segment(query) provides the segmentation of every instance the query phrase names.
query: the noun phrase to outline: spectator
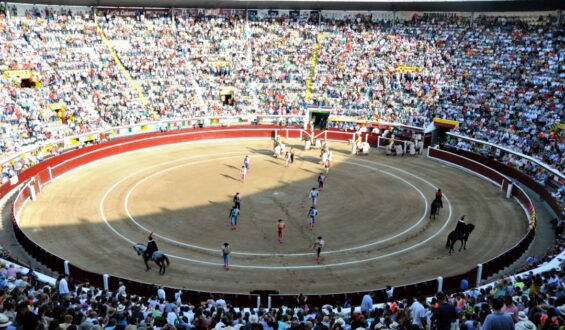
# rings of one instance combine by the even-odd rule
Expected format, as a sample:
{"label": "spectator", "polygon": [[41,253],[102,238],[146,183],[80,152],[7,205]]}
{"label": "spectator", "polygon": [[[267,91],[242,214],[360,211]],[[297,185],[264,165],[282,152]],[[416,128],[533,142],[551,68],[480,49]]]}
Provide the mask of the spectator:
{"label": "spectator", "polygon": [[493,313],[488,315],[485,320],[482,329],[485,330],[511,330],[515,329],[513,320],[510,315],[506,314],[502,311],[504,304],[503,300],[500,298],[494,298],[492,302],[492,307]]}
{"label": "spectator", "polygon": [[439,306],[434,310],[432,318],[432,324],[435,324],[438,330],[447,330],[451,329],[451,324],[457,320],[457,313],[455,307],[446,301],[446,295],[442,292],[437,292],[436,296]]}

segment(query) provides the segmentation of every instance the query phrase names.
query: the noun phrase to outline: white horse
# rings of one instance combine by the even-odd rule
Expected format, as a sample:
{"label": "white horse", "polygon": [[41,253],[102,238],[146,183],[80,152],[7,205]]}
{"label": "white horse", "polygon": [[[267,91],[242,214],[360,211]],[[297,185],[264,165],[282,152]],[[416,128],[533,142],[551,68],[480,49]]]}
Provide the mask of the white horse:
{"label": "white horse", "polygon": [[273,151],[274,153],[274,155],[272,155],[276,158],[280,157],[285,153],[286,149],[286,148],[285,144],[281,142],[281,143],[276,144]]}
{"label": "white horse", "polygon": [[322,154],[322,164],[326,164],[329,159],[329,153],[328,151],[324,151]]}
{"label": "white horse", "polygon": [[368,155],[370,147],[370,144],[366,142],[363,142],[362,145],[361,154]]}

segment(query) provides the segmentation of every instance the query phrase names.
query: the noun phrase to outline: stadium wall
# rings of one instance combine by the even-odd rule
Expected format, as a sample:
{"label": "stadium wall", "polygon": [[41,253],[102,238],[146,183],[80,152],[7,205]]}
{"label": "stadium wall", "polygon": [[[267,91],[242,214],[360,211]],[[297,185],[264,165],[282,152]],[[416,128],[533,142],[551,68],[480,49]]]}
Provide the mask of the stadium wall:
{"label": "stadium wall", "polygon": [[[93,161],[126,152],[162,145],[198,140],[206,140],[230,138],[271,138],[277,135],[293,137],[298,137],[307,133],[295,128],[282,128],[278,126],[238,126],[229,128],[224,127],[186,130],[138,135],[73,150],[35,165],[20,174],[20,180],[26,182],[20,189],[12,205],[12,223],[16,238],[26,251],[44,265],[59,273],[69,273],[79,281],[88,281],[94,285],[112,290],[118,288],[118,281],[123,281],[131,293],[145,295],[153,294],[155,289],[153,284],[139,282],[106,274],[100,274],[80,268],[46,250],[32,240],[19,228],[17,219],[20,211],[34,193],[40,193],[43,186],[54,180],[58,176]],[[517,186],[512,193],[525,210],[531,225],[526,235],[511,249],[499,256],[462,274],[445,278],[436,278],[395,288],[395,297],[400,298],[422,294],[431,295],[440,290],[451,292],[459,290],[461,280],[466,279],[471,287],[477,285],[481,279],[487,278],[515,262],[529,247],[535,235],[535,210],[527,195]],[[505,176],[489,167],[474,160],[446,151],[430,149],[429,156],[452,163],[489,178],[505,187]],[[225,299],[230,300],[234,305],[244,307],[256,307],[259,301],[266,301],[276,306],[292,303],[295,297],[270,293],[258,293],[256,294],[226,294]],[[308,296],[309,302],[315,305],[322,305],[329,302],[344,301],[344,293],[326,295]],[[196,303],[207,299],[210,292],[183,290],[191,302]],[[339,132],[327,138],[345,141],[350,140],[354,133]],[[349,299],[356,301],[361,299],[366,292],[352,292],[347,294]],[[384,289],[380,289],[376,291],[377,301],[386,301],[386,293]],[[18,186],[6,184],[2,188],[2,196]],[[179,288],[166,288],[171,294]]]}

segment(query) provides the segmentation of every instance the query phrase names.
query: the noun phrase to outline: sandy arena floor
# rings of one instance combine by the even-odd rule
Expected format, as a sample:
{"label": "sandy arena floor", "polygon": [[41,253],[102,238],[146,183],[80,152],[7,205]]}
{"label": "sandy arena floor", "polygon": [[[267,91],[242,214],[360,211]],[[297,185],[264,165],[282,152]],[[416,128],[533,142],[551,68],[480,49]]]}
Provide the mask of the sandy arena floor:
{"label": "sandy arena floor", "polygon": [[[478,177],[421,157],[388,158],[374,149],[370,156],[350,156],[347,144],[331,143],[334,159],[326,187],[319,197],[317,222],[314,231],[307,229],[308,191],[317,184],[316,179],[322,168],[318,150],[305,151],[295,140],[296,162],[286,169],[283,159],[273,159],[270,150],[272,143],[267,140],[240,141],[205,142],[170,145],[122,155],[90,164],[56,179],[54,183],[44,187],[37,201],[27,203],[21,215],[20,225],[31,238],[48,250],[85,269],[152,283],[197,290],[247,293],[252,290],[277,290],[283,293],[327,293],[368,290],[391,285],[400,285],[464,272],[512,247],[527,232],[526,216],[516,201],[505,199],[500,189]],[[148,272],[131,247],[134,242],[146,243],[148,231],[154,231],[159,248],[171,258],[171,265],[164,276],[159,275],[155,266]],[[467,214],[467,221],[476,225],[465,251],[449,256],[444,246],[447,237],[461,214]],[[236,191],[243,195],[238,229],[231,232],[228,215]],[[428,220],[429,207],[438,186],[444,193],[444,207],[436,220]],[[316,264],[312,245],[316,236],[323,236],[326,242],[321,264]],[[229,242],[233,250],[230,271],[224,271],[220,249],[224,242]],[[279,217],[288,223],[284,244],[278,244],[275,224]],[[245,155],[251,156],[251,169],[244,184],[239,181],[239,172]]]}

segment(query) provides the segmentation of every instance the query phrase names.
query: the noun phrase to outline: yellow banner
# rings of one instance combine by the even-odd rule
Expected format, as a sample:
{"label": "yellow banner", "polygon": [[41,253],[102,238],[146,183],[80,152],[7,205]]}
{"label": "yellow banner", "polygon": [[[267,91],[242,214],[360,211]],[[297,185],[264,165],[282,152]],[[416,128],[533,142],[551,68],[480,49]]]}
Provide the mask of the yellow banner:
{"label": "yellow banner", "polygon": [[552,125],[550,129],[552,132],[557,133],[560,131],[565,130],[565,123],[559,123]]}
{"label": "yellow banner", "polygon": [[65,105],[63,103],[59,102],[58,103],[48,104],[49,109],[53,111],[60,111],[60,110],[64,111],[65,109]]}
{"label": "yellow banner", "polygon": [[211,65],[221,67],[231,67],[231,62],[227,61],[223,61],[219,60],[221,61],[209,61],[208,64]]}
{"label": "yellow banner", "polygon": [[396,69],[397,72],[413,72],[420,71],[423,69],[420,67],[414,66],[410,66],[403,65],[399,66]]}
{"label": "yellow banner", "polygon": [[439,124],[449,125],[457,127],[459,126],[459,122],[458,121],[443,119],[439,118],[435,118],[434,117],[433,122]]}
{"label": "yellow banner", "polygon": [[7,70],[3,72],[4,76],[9,79],[11,78],[24,79],[30,79],[34,76],[32,70]]}

